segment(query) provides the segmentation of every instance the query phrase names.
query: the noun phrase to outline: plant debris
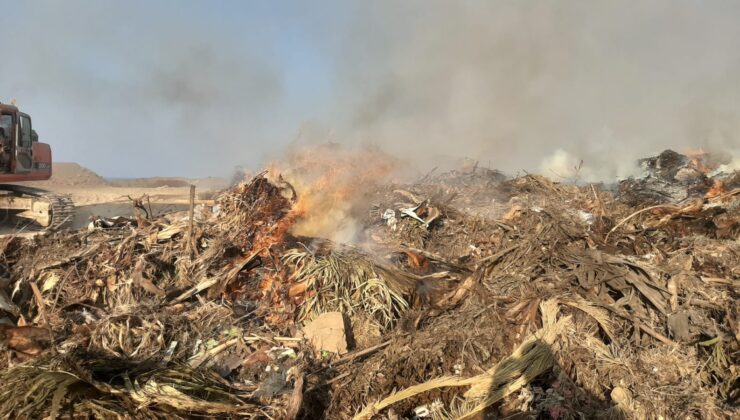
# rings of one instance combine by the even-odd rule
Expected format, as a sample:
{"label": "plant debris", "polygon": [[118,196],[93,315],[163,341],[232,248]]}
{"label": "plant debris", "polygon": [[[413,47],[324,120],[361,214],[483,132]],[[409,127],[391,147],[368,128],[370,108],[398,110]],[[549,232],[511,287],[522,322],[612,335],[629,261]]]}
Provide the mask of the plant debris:
{"label": "plant debris", "polygon": [[[429,175],[411,184],[379,183],[347,212],[360,215],[358,240],[346,243],[299,235],[292,228],[308,216],[303,195],[280,175],[266,172],[223,191],[212,208],[155,217],[141,211],[136,218],[95,219],[88,229],[0,239],[0,418],[365,418],[494,418],[522,414],[534,418],[729,418],[737,415],[740,402],[740,327],[737,304],[740,275],[740,187],[737,173],[724,170],[707,155],[691,156],[668,151],[643,161],[644,177],[624,180],[616,187],[559,183],[534,174],[511,178],[483,167]],[[323,329],[339,335],[338,343],[324,344]],[[337,321],[326,327],[319,325],[328,315]]]}

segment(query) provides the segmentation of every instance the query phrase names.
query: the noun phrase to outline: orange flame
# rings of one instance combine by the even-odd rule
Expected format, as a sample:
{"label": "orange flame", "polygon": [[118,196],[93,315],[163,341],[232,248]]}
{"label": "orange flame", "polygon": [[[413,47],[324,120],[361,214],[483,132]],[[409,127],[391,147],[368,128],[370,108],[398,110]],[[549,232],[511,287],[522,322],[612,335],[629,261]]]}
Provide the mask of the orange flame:
{"label": "orange flame", "polygon": [[341,149],[338,145],[326,144],[315,147],[302,149],[293,153],[284,161],[271,164],[273,177],[279,174],[296,188],[298,197],[289,214],[282,220],[284,233],[288,231],[298,235],[322,237],[345,242],[351,241],[357,228],[351,213],[355,204],[370,187],[390,174],[396,168],[396,161],[378,150],[369,148],[349,151]]}
{"label": "orange flame", "polygon": [[718,179],[714,179],[712,185],[705,195],[706,199],[717,197],[723,195],[727,192],[726,184],[722,180]]}
{"label": "orange flame", "polygon": [[717,164],[712,161],[710,153],[701,148],[696,149],[686,149],[682,153],[690,159],[690,166],[700,172],[704,174],[709,174],[713,170],[717,168]]}

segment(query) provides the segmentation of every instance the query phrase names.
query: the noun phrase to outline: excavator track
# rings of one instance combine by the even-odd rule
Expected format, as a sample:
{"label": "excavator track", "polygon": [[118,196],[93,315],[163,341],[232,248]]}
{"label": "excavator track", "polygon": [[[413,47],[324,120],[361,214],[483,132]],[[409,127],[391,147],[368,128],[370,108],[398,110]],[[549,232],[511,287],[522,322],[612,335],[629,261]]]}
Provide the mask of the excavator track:
{"label": "excavator track", "polygon": [[16,197],[30,197],[43,200],[48,202],[51,221],[45,226],[40,226],[36,224],[37,230],[46,231],[52,231],[61,229],[71,222],[74,216],[75,207],[74,203],[69,195],[50,192],[42,189],[18,185],[8,184],[0,184],[0,192],[5,191],[13,193]]}

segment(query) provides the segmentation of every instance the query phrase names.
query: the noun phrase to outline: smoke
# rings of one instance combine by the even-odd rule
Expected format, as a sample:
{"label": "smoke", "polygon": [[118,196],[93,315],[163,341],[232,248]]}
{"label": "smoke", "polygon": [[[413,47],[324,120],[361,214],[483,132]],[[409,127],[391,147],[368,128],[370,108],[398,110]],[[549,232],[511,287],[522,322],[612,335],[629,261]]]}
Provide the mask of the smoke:
{"label": "smoke", "polygon": [[271,117],[282,98],[281,74],[271,53],[248,38],[241,38],[219,22],[223,17],[213,17],[183,2],[105,2],[76,0],[20,2],[13,6],[5,6],[0,21],[5,33],[0,71],[0,94],[4,102],[16,97],[20,109],[30,113],[42,140],[52,144],[56,160],[80,162],[106,176],[190,175],[194,176],[223,175],[236,164],[246,161],[255,166],[270,147],[259,147],[278,132],[271,126],[279,126]]}
{"label": "smoke", "polygon": [[429,0],[354,2],[331,0],[303,3],[241,2],[130,1],[117,3],[79,0],[60,2],[48,0],[7,4],[0,13],[0,22],[6,34],[0,68],[0,97],[14,98],[31,114],[42,139],[52,143],[57,160],[75,160],[107,176],[188,175],[224,175],[238,163],[255,170],[268,158],[275,159],[307,121],[319,121],[331,134],[325,139],[347,144],[374,144],[422,170],[466,157],[509,172],[524,170],[550,172],[558,161],[568,168],[583,161],[581,172],[585,180],[609,180],[630,173],[633,160],[666,149],[702,148],[738,156],[740,124],[740,26],[736,24],[740,3],[726,0],[713,1],[711,8],[699,0],[650,0],[641,2],[585,1],[454,1]]}
{"label": "smoke", "polygon": [[656,0],[636,3],[605,1],[566,1],[553,2],[525,1],[438,1],[406,2],[372,2],[358,6],[340,63],[342,109],[346,109],[343,128],[348,136],[377,142],[397,154],[419,162],[432,161],[438,156],[469,156],[494,167],[510,171],[543,169],[547,173],[552,160],[568,160],[568,167],[583,160],[582,176],[591,180],[611,180],[631,173],[633,160],[666,149],[703,148],[707,150],[737,152],[740,147],[740,28],[736,23],[740,4],[727,1],[714,2],[709,9],[704,2]]}

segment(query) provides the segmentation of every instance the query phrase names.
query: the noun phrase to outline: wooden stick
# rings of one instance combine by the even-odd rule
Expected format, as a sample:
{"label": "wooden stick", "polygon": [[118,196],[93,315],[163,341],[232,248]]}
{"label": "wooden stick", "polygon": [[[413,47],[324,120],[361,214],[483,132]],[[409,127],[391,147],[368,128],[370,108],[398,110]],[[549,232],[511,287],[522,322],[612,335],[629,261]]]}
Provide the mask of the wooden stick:
{"label": "wooden stick", "polygon": [[227,341],[197,355],[190,359],[188,363],[191,368],[196,369],[205,362],[215,356],[222,352],[228,348],[236,344],[240,339],[236,338]]}
{"label": "wooden stick", "polygon": [[195,185],[190,184],[190,189],[189,214],[188,237],[188,242],[187,240],[188,247],[191,251],[191,255],[194,253],[195,247],[193,241],[193,233],[194,217],[195,195]]}
{"label": "wooden stick", "polygon": [[348,376],[354,372],[350,370],[337,376],[326,382],[322,384],[319,384],[310,388],[305,391],[308,393],[320,388],[327,386],[340,380]]}
{"label": "wooden stick", "polygon": [[197,285],[196,285],[187,290],[177,297],[172,300],[171,304],[177,304],[189,298],[194,295],[215,285],[219,281],[219,277],[211,277],[199,282]]}
{"label": "wooden stick", "polygon": [[150,217],[153,218],[154,216],[151,206],[151,203],[149,195],[148,194],[146,195],[147,205]]}
{"label": "wooden stick", "polygon": [[610,311],[623,318],[632,322],[635,327],[638,331],[641,330],[656,339],[668,345],[673,345],[677,344],[676,342],[641,323],[639,319],[632,315],[619,309],[615,308],[611,305],[600,304],[599,306]]}
{"label": "wooden stick", "polygon": [[264,337],[253,335],[255,336],[244,337],[244,341],[249,342],[263,341],[272,342],[300,342],[305,339],[294,337]]}
{"label": "wooden stick", "polygon": [[673,345],[677,344],[677,343],[643,324],[633,318],[633,321],[638,328],[645,332],[649,335],[665,344],[669,345]]}
{"label": "wooden stick", "polygon": [[715,277],[710,277],[700,276],[701,280],[706,283],[713,283],[727,285],[733,285],[733,281],[727,279]]}
{"label": "wooden stick", "polygon": [[393,340],[389,340],[374,346],[372,346],[363,350],[349,353],[342,357],[338,359],[329,366],[322,367],[310,373],[312,374],[316,374],[330,368],[336,367],[336,366],[350,362],[373,353],[387,346],[393,342]]}
{"label": "wooden stick", "polygon": [[297,419],[301,411],[303,404],[303,397],[304,377],[302,372],[299,367],[296,372],[297,379],[296,379],[287,412],[286,419],[291,420]]}
{"label": "wooden stick", "polygon": [[232,261],[233,266],[226,265],[228,270],[225,274],[223,269],[221,274],[213,277],[206,278],[171,301],[170,304],[177,304],[200,292],[210,288],[222,281],[222,287],[223,287],[232,281],[244,267],[260,254],[265,248],[262,248],[248,256]]}
{"label": "wooden stick", "polygon": [[348,354],[338,359],[331,366],[335,366],[349,362],[350,362],[358,358],[366,356],[375,352],[391,344],[393,340],[389,340],[384,342],[366,349]]}
{"label": "wooden stick", "polygon": [[605,242],[608,241],[609,235],[612,233],[623,224],[632,218],[644,212],[660,208],[673,208],[677,206],[670,204],[662,204],[660,205],[656,205],[645,208],[637,211],[628,216],[615,225],[607,234],[605,238]]}
{"label": "wooden stick", "polygon": [[34,281],[29,282],[29,283],[35,298],[38,307],[39,313],[45,324],[48,326],[48,320],[47,320],[45,304],[43,297],[38,287]]}
{"label": "wooden stick", "polygon": [[58,353],[57,352],[53,332],[49,323],[45,306],[45,301],[35,281],[30,281],[30,286],[34,295],[39,311],[39,313],[45,325],[49,335],[50,346],[54,354]]}

